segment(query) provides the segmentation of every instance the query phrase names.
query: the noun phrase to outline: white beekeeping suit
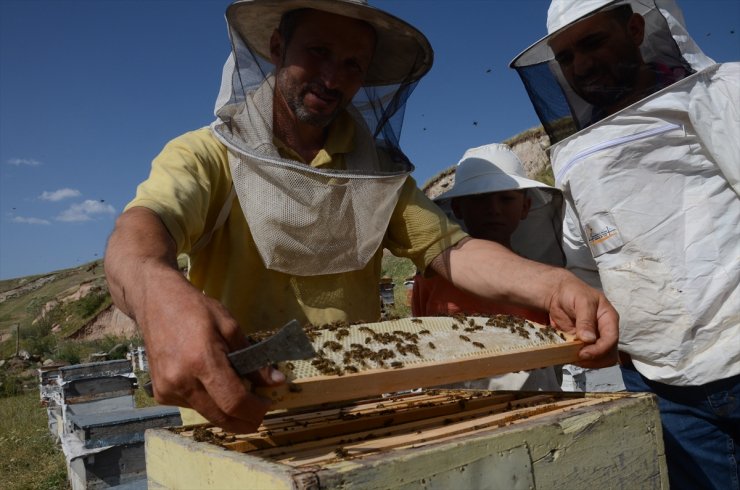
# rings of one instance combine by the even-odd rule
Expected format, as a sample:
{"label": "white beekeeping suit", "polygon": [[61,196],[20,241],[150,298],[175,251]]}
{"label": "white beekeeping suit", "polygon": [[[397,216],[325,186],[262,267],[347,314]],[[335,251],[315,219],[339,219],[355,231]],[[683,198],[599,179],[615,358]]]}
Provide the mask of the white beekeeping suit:
{"label": "white beekeeping suit", "polygon": [[[548,15],[548,35],[511,62],[523,80],[537,112],[553,143],[550,153],[557,184],[569,204],[564,230],[567,266],[592,283],[597,270],[605,293],[620,313],[620,350],[630,354],[637,370],[648,379],[675,386],[696,386],[740,374],[740,97],[740,63],[716,64],[702,53],[685,30],[682,15],[673,1],[554,0]],[[645,36],[640,48],[644,62],[685,72],[684,77],[605,117],[569,87],[548,43],[573,22],[625,3],[645,18]]]}

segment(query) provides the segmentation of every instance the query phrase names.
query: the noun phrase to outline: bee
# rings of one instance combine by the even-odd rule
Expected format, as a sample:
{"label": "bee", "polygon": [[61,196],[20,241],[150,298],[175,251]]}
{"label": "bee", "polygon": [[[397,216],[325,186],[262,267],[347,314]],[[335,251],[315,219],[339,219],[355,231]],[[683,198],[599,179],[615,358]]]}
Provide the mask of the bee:
{"label": "bee", "polygon": [[333,351],[336,352],[342,349],[342,345],[337,342],[333,341],[326,341],[323,345],[324,348],[328,348]]}
{"label": "bee", "polygon": [[431,334],[429,330],[424,329],[424,330],[419,331],[420,336],[421,335],[425,335],[423,334],[429,335]]}
{"label": "bee", "polygon": [[402,362],[398,361],[395,361],[391,363],[391,368],[392,366],[395,370],[396,369],[404,367],[404,364]]}
{"label": "bee", "polygon": [[453,330],[458,330],[459,327],[455,324],[453,324],[452,327]]}
{"label": "bee", "polygon": [[423,321],[421,319],[417,318],[412,318],[409,320],[413,323],[423,323]]}
{"label": "bee", "polygon": [[472,342],[473,345],[479,348],[485,348],[485,345],[479,342]]}
{"label": "bee", "polygon": [[459,338],[467,342],[470,342],[470,338],[464,335],[459,335]]}
{"label": "bee", "polygon": [[434,345],[432,342],[430,342],[428,343],[428,344],[431,349],[436,349],[435,343]]}

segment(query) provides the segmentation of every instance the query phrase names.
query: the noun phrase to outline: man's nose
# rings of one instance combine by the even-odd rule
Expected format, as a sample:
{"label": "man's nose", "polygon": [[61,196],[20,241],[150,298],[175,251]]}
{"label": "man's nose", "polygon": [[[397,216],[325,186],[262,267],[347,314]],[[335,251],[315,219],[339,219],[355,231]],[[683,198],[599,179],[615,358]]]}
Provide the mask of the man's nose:
{"label": "man's nose", "polygon": [[325,60],[322,64],[321,73],[321,77],[326,87],[330,89],[336,89],[341,85],[344,75],[342,72],[341,68],[337,62],[333,60]]}

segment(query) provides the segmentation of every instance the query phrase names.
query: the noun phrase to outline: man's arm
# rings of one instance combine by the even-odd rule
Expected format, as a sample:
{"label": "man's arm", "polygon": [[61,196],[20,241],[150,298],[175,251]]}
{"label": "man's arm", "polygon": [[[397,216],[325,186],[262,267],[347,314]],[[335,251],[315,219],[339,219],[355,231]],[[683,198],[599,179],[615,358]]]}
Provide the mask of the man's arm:
{"label": "man's arm", "polygon": [[[229,363],[226,354],[248,345],[237,323],[219,302],[206,296],[192,285],[178,269],[175,242],[157,215],[145,207],[132,207],[119,217],[108,243],[105,259],[106,276],[114,303],[137,323],[145,340],[155,397],[159,403],[192,408],[213,423],[229,431],[250,432],[257,428],[270,405],[270,401],[250,393]],[[252,381],[259,384],[276,384],[284,381],[284,376],[276,370],[268,368],[261,371]]]}
{"label": "man's arm", "polygon": [[482,297],[547,310],[554,325],[564,331],[575,332],[578,338],[587,344],[579,353],[583,367],[602,367],[615,364],[618,335],[618,314],[602,293],[588,286],[566,270],[545,265],[522,258],[497,243],[485,240],[464,239],[435,258],[431,265],[436,272],[449,280],[459,288]]}

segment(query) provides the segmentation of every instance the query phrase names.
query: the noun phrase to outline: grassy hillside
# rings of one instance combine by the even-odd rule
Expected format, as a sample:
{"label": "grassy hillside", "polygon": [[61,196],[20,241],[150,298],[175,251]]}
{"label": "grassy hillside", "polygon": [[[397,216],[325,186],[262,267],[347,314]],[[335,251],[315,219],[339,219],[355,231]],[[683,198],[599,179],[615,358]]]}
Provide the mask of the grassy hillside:
{"label": "grassy hillside", "polygon": [[47,274],[0,281],[0,335],[9,331],[16,325],[27,326],[39,315],[46,304],[54,300],[58,301],[74,293],[84,284],[99,288],[105,288],[102,261],[96,261],[79,267],[52,272]]}
{"label": "grassy hillside", "polygon": [[111,303],[103,275],[102,262],[96,261],[82,266],[41,275],[0,281],[0,397],[17,395],[26,391],[37,392],[37,370],[45,362],[57,362],[74,364],[86,361],[93,352],[111,352],[111,358],[125,357],[124,339],[108,337],[92,342],[69,340],[67,336],[87,323]]}

